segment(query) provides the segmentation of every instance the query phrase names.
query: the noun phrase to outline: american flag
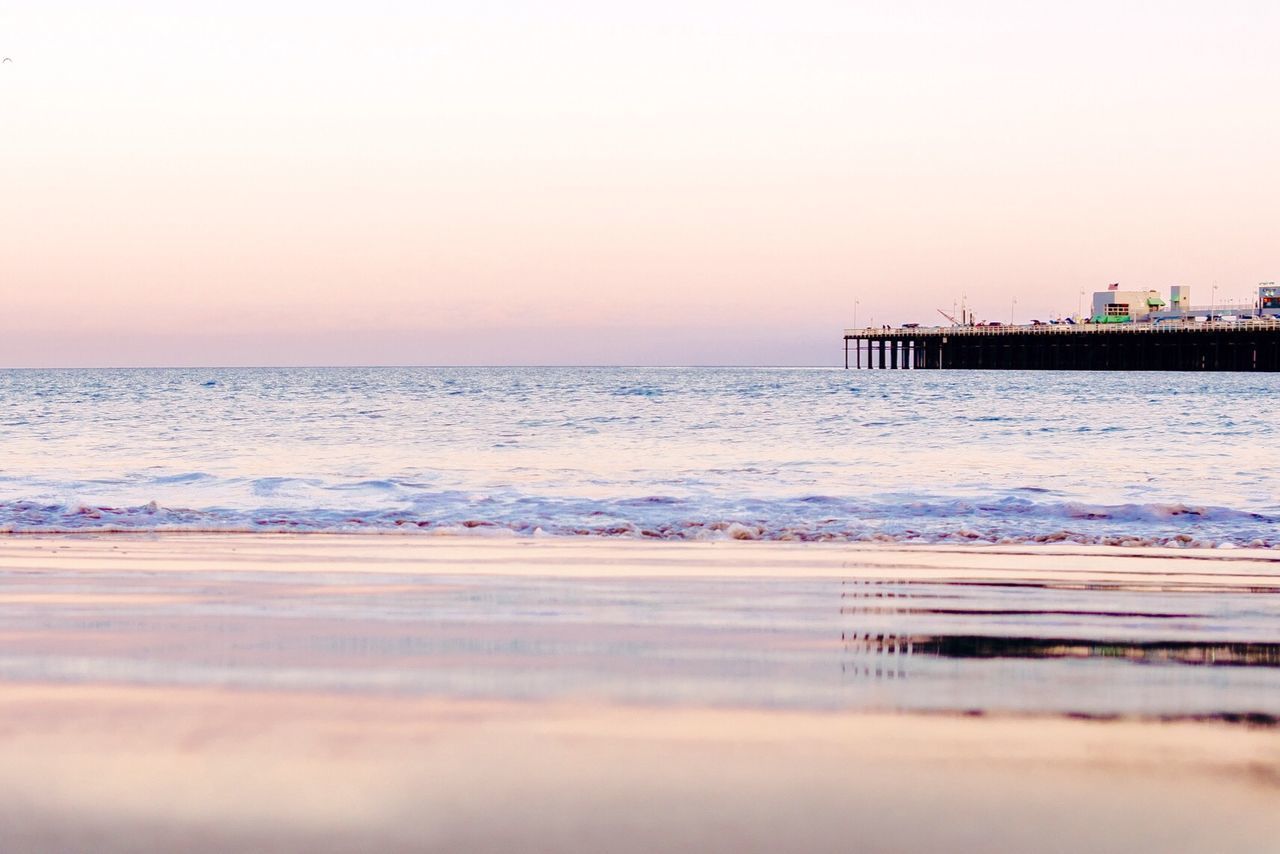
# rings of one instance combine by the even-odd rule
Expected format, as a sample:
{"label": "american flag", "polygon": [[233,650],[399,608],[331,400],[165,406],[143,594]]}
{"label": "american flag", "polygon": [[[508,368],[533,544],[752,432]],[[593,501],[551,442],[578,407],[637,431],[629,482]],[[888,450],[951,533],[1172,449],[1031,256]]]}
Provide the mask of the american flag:
{"label": "american flag", "polygon": [[1108,285],[1108,290],[1113,291],[1118,291],[1119,283],[1112,283]]}

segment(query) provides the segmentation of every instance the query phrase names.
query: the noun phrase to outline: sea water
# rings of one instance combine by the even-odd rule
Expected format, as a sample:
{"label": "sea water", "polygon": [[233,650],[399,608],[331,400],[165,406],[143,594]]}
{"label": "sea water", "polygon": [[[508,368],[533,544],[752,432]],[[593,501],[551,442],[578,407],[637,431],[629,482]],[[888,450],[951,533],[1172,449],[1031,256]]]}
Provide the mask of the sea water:
{"label": "sea water", "polygon": [[704,368],[230,368],[220,369],[22,370],[0,371],[0,532],[110,531],[311,532],[828,541],[1113,543],[1127,545],[1280,546],[1280,413],[1274,404],[1280,376],[1236,374],[915,371]]}
{"label": "sea water", "polygon": [[[0,531],[10,532],[0,616],[15,634],[0,659],[0,682],[106,682],[543,699],[592,697],[608,701],[967,712],[1020,712],[1280,720],[1280,611],[1273,548],[1280,543],[1275,377],[1242,375],[712,369],[347,368],[51,371],[0,371]],[[942,544],[942,550],[684,546],[666,541],[734,539]],[[422,537],[450,536],[453,550],[509,547],[530,564],[522,574],[465,573],[469,559]],[[137,537],[31,540],[21,533],[211,531],[201,540]],[[275,552],[240,532],[335,532],[353,536],[296,538]],[[1255,551],[1171,553],[1155,546],[1255,546]],[[576,560],[607,568],[574,577]],[[396,559],[365,555],[392,541]]]}

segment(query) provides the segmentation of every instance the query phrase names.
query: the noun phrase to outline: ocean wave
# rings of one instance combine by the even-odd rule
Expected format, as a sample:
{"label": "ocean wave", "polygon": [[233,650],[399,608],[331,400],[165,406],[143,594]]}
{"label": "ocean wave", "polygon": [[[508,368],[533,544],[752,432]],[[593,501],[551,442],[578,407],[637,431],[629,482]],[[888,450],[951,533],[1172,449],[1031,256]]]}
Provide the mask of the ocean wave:
{"label": "ocean wave", "polygon": [[1169,503],[1103,505],[1064,501],[1033,502],[1019,495],[988,499],[931,499],[900,502],[866,501],[823,496],[776,499],[746,498],[731,505],[659,495],[604,500],[511,494],[422,493],[397,508],[182,508],[149,503],[127,506],[27,501],[0,502],[0,534],[135,533],[192,532],[215,533],[262,533],[421,534],[483,536],[594,537],[684,541],[721,540],[829,542],[1020,544],[1098,544],[1124,546],[1280,548],[1280,517],[1238,509]]}
{"label": "ocean wave", "polygon": [[615,396],[628,397],[628,396],[649,397],[658,397],[664,395],[666,391],[660,387],[652,386],[624,386],[616,389],[611,393]]}
{"label": "ocean wave", "polygon": [[187,484],[213,480],[215,476],[201,472],[189,472],[177,474],[155,477],[152,482],[156,484]]}

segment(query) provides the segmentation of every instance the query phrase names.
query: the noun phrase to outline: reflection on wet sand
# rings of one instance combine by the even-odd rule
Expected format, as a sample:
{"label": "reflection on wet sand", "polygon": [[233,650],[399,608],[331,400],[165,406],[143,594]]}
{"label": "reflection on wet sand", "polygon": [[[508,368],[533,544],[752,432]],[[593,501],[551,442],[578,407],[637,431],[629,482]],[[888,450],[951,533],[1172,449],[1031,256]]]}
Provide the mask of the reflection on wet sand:
{"label": "reflection on wet sand", "polygon": [[[1039,691],[1042,698],[1061,697],[1062,705],[1041,710],[1076,715],[1142,714],[1154,717],[1218,718],[1263,723],[1280,719],[1275,668],[1280,668],[1280,642],[1260,618],[1274,618],[1280,586],[1236,576],[1231,584],[1188,580],[1170,566],[1162,579],[1063,578],[1030,582],[968,577],[943,581],[896,578],[847,579],[842,582],[841,613],[848,627],[840,633],[844,651],[843,674],[863,679],[922,680],[935,685],[948,678],[966,681],[966,688],[950,692],[968,712],[1002,708],[1000,697],[991,697],[992,677]],[[1236,677],[1185,672],[1180,666],[1207,668],[1266,668]],[[1260,689],[1253,704],[1238,702],[1251,685]],[[1070,681],[1070,693],[1061,693],[1044,682]],[[908,698],[918,692],[904,686],[896,694]],[[1144,665],[1146,670],[1115,669],[1119,665]],[[1126,695],[1134,706],[1116,701]],[[986,681],[986,693],[975,687]],[[950,660],[955,668],[939,667]]]}
{"label": "reflection on wet sand", "polygon": [[868,850],[1265,851],[1280,832],[1280,814],[1269,808],[1280,789],[1280,677],[1276,562],[1239,556],[908,549],[406,541],[380,538],[190,538],[0,541],[0,834],[8,851],[155,849],[308,851],[527,850],[847,850],[852,839]]}
{"label": "reflection on wet sand", "polygon": [[1151,664],[1182,664],[1208,666],[1280,667],[1280,644],[1207,644],[1187,642],[1096,643],[1046,638],[918,635],[909,637],[864,637],[847,643],[846,649],[874,651],[893,656],[899,654],[979,659],[1015,658],[1026,659],[1121,659],[1129,662]]}
{"label": "reflection on wet sand", "polygon": [[1107,555],[1091,561],[1071,552],[1026,555],[804,548],[599,544],[593,549],[555,544],[440,543],[215,537],[210,539],[17,542],[0,551],[1,680],[29,682],[79,682],[392,693],[476,698],[559,700],[831,710],[1013,712],[1106,716],[1266,718],[1280,714],[1280,668],[1276,667],[1280,600],[1272,562]]}

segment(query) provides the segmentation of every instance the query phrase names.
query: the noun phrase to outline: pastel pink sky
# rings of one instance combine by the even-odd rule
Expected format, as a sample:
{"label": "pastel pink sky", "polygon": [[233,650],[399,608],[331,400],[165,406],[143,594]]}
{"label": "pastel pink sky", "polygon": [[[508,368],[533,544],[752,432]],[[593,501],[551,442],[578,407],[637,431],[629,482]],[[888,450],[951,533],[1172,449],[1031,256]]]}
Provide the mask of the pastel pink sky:
{"label": "pastel pink sky", "polygon": [[1080,289],[1190,284],[1203,296],[1247,298],[1258,281],[1280,279],[1280,4],[1272,2],[818,2],[278,2],[222,2],[197,15],[171,3],[46,2],[9,5],[0,18],[0,108],[0,298],[0,365],[379,364],[837,364],[841,327],[858,322],[932,321],[964,294],[981,317],[1023,319],[1075,311]]}

